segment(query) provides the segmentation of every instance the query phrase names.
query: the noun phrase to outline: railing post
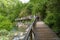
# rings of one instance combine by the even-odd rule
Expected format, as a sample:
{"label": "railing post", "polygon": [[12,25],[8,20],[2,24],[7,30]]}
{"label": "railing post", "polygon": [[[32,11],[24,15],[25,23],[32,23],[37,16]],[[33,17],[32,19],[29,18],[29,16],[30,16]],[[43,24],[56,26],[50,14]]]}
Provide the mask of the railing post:
{"label": "railing post", "polygon": [[33,40],[32,33],[32,28],[27,39],[28,40]]}
{"label": "railing post", "polygon": [[32,31],[31,29],[30,36],[30,40],[32,40],[33,39],[32,35]]}
{"label": "railing post", "polygon": [[[34,23],[33,24],[32,31],[34,35],[34,38],[35,38],[35,34],[36,22],[39,21],[39,17],[36,17]],[[35,39],[34,39],[34,40],[35,40]]]}

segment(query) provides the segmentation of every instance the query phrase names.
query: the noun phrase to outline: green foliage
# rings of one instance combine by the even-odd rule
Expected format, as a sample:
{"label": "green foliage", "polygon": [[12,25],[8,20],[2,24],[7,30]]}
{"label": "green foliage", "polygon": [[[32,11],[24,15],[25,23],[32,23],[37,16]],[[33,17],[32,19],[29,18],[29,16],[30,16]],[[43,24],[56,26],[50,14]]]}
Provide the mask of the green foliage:
{"label": "green foliage", "polygon": [[[33,5],[32,10],[32,14],[35,15],[41,15],[43,18],[45,13],[46,15],[45,11],[46,9],[46,4],[44,4],[48,1],[46,0],[37,0],[39,1],[35,0],[31,0],[31,2]],[[44,13],[43,14],[43,12],[44,12]]]}
{"label": "green foliage", "polygon": [[19,0],[0,0],[0,30],[3,29],[5,29],[9,31],[12,30],[12,29],[14,26],[13,22],[15,21],[15,18],[17,18],[20,12],[23,7],[23,5],[20,1],[19,3]]}
{"label": "green foliage", "polygon": [[45,21],[54,31],[59,33],[60,31],[60,20],[59,22],[60,18],[60,4],[59,6],[60,2],[59,0],[49,0],[46,5],[47,5],[47,10],[46,11],[47,15],[45,19]]}
{"label": "green foliage", "polygon": [[44,18],[45,23],[46,23],[50,26],[55,24],[53,23],[57,22],[55,21],[55,17],[53,13],[48,13],[45,19]]}
{"label": "green foliage", "polygon": [[3,29],[5,29],[9,31],[13,28],[13,25],[11,21],[5,17],[1,15],[0,16],[0,30]]}
{"label": "green foliage", "polygon": [[[32,14],[33,15],[38,15],[36,14],[40,15],[40,12],[42,16],[42,12],[45,11],[45,2],[48,0],[37,0],[39,1],[35,0],[29,0],[31,1],[27,4],[26,5],[21,11],[19,15],[19,17],[30,15]],[[45,13],[44,12],[44,14],[45,14]]]}
{"label": "green foliage", "polygon": [[0,36],[3,36],[6,35],[4,36],[8,35],[8,31],[4,29],[3,29],[1,30],[0,31]]}
{"label": "green foliage", "polygon": [[9,38],[5,36],[1,36],[0,39],[1,40],[9,40]]}
{"label": "green foliage", "polygon": [[1,12],[3,16],[7,16],[11,21],[15,21],[13,20],[18,16],[21,9],[23,5],[22,4],[22,3],[17,0],[18,1],[14,0],[13,1],[11,0],[2,0],[4,1],[0,0],[0,14]]}

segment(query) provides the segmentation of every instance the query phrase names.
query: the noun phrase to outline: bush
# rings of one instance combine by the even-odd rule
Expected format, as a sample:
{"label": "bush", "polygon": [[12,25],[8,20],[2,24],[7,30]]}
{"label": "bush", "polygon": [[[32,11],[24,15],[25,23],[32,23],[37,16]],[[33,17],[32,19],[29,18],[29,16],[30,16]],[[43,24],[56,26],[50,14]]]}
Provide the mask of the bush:
{"label": "bush", "polygon": [[10,30],[13,28],[13,24],[12,23],[8,18],[1,15],[0,16],[0,30],[3,29],[5,29],[9,31]]}

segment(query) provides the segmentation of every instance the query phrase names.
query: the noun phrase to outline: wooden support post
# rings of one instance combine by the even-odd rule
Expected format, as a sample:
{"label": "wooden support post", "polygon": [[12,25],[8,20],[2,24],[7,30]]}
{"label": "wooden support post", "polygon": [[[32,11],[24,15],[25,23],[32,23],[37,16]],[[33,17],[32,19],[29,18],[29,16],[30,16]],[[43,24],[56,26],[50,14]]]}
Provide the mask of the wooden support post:
{"label": "wooden support post", "polygon": [[33,39],[32,35],[32,31],[31,29],[30,36],[30,40],[32,40]]}

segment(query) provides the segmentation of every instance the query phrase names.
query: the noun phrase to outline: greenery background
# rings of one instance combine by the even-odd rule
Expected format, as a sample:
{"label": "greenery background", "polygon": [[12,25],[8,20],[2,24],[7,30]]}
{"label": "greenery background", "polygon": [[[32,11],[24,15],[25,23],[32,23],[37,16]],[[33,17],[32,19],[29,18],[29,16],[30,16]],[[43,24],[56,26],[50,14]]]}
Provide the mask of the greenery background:
{"label": "greenery background", "polygon": [[47,24],[48,24],[51,29],[52,27],[52,30],[58,34],[60,37],[60,0],[30,0],[30,2],[26,4],[27,3],[22,4],[24,3],[19,2],[19,0],[0,0],[0,30],[3,29],[5,29],[9,31],[14,27],[15,27],[15,24],[14,23],[16,18],[25,16],[30,15],[36,15],[42,18],[40,19],[42,20]]}

